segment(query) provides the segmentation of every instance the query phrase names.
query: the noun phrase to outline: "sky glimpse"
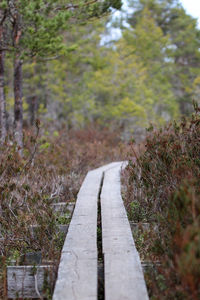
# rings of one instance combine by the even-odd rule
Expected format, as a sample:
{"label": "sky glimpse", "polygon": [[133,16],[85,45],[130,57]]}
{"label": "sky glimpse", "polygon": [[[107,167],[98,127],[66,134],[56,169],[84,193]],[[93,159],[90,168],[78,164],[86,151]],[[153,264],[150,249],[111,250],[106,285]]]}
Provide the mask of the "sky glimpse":
{"label": "sky glimpse", "polygon": [[198,19],[198,24],[200,27],[200,0],[182,0],[180,1],[185,9],[186,9],[187,13]]}

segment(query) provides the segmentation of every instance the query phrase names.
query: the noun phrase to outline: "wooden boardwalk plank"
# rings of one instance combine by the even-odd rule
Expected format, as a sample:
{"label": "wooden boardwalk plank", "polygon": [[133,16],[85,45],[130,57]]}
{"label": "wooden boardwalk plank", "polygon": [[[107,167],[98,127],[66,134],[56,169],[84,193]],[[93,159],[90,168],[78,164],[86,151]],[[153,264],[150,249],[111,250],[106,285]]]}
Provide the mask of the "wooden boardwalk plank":
{"label": "wooden boardwalk plank", "polygon": [[148,296],[144,279],[142,268],[137,250],[136,250],[125,208],[121,197],[120,178],[120,171],[122,164],[121,164],[105,172],[104,181],[102,189],[101,198],[102,230],[103,240],[104,265],[105,283],[105,300],[147,300]]}
{"label": "wooden boardwalk plank", "polygon": [[67,202],[58,202],[56,203],[52,203],[51,206],[55,213],[59,213],[59,214],[63,215],[67,213],[70,215],[72,214],[75,206],[75,203],[73,202],[65,203]]}
{"label": "wooden boardwalk plank", "polygon": [[97,249],[97,208],[98,198],[103,172],[108,169],[119,165],[119,163],[112,163],[89,172],[88,173],[79,191],[73,215],[68,231],[62,251],[57,280],[53,297],[53,300],[97,300],[97,256],[98,258]]}
{"label": "wooden boardwalk plank", "polygon": [[8,298],[16,299],[20,298],[24,298],[28,299],[37,298],[37,299],[43,296],[45,296],[43,292],[45,284],[47,289],[47,282],[49,287],[52,286],[53,278],[50,277],[55,273],[51,272],[53,267],[48,265],[42,266],[43,265],[35,267],[33,266],[7,266],[7,274],[8,294]]}

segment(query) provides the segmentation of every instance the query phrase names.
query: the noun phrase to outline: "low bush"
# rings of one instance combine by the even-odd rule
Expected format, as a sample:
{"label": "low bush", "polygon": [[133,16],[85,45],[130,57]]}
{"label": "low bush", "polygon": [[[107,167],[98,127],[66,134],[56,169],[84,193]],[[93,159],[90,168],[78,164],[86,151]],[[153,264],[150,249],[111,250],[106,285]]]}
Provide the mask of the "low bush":
{"label": "low bush", "polygon": [[189,299],[194,300],[200,298],[200,188],[200,120],[199,109],[196,107],[196,112],[189,120],[183,119],[180,124],[175,123],[168,126],[163,129],[157,130],[150,128],[145,144],[141,151],[136,152],[133,147],[129,155],[130,157],[128,166],[125,171],[123,176],[124,192],[124,199],[130,219],[136,222],[150,222],[152,230],[143,240],[141,245],[138,239],[136,242],[139,246],[142,256],[145,256],[152,261],[160,261],[160,263],[149,275],[147,271],[146,277],[151,299]]}
{"label": "low bush", "polygon": [[[52,211],[51,204],[54,202],[72,202],[76,200],[76,196],[83,180],[88,170],[92,169],[115,160],[119,160],[123,159],[122,152],[125,156],[125,145],[121,143],[118,132],[111,132],[106,128],[101,130],[92,125],[92,129],[74,130],[67,131],[63,129],[58,132],[49,132],[44,128],[41,129],[37,128],[36,132],[27,129],[24,133],[24,156],[20,158],[14,142],[10,139],[0,148],[0,193],[1,197],[0,204],[0,299],[7,299],[6,284],[6,266],[14,262],[16,264],[23,264],[23,259],[26,253],[38,252],[41,253],[43,261],[51,261],[56,269],[59,261],[61,248],[63,243],[63,236],[58,234],[56,230],[56,224],[61,224],[61,218]],[[31,225],[39,225],[36,240],[31,232]]]}

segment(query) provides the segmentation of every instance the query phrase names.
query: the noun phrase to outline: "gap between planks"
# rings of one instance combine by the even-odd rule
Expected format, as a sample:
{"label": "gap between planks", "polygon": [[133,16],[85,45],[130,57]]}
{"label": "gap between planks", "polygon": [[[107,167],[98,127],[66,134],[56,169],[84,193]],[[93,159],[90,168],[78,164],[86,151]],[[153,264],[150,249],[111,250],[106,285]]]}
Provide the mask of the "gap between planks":
{"label": "gap between planks", "polygon": [[98,258],[97,247],[97,208],[98,196],[103,172],[111,168],[119,165],[121,163],[115,162],[91,171],[87,175],[78,194],[75,208],[62,251],[57,280],[53,297],[53,300],[97,300],[97,262]]}
{"label": "gap between planks", "polygon": [[53,297],[53,300],[97,300],[98,296],[97,277],[97,262],[98,258],[97,247],[97,206],[101,180],[105,171],[105,178],[103,184],[101,196],[101,202],[103,245],[105,281],[105,300],[146,300],[148,297],[141,264],[138,253],[135,247],[130,227],[121,196],[120,183],[120,172],[123,162],[117,162],[102,167],[89,172],[84,181],[78,194],[77,200],[74,212],[63,248],[58,272],[58,276]]}

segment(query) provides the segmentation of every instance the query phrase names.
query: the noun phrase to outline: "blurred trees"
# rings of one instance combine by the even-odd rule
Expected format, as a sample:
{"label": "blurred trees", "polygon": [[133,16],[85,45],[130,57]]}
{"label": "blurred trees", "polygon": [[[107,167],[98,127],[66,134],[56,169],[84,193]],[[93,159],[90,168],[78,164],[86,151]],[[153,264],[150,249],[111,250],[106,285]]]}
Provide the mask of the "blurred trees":
{"label": "blurred trees", "polygon": [[144,10],[148,9],[157,26],[161,29],[164,35],[169,37],[168,52],[168,58],[173,62],[172,66],[170,80],[173,88],[173,92],[179,105],[181,113],[186,114],[192,111],[192,102],[195,93],[193,85],[199,72],[200,64],[200,54],[199,50],[200,46],[200,31],[197,27],[197,20],[186,14],[186,13],[180,4],[178,0],[130,0],[130,4],[136,9],[129,21],[132,27],[136,30],[138,22],[141,20]]}
{"label": "blurred trees", "polygon": [[[22,66],[23,62],[27,57],[31,58],[39,56],[45,56],[56,53],[62,49],[64,45],[61,44],[62,38],[57,35],[66,27],[65,23],[69,17],[69,13],[53,12],[59,5],[59,0],[54,3],[51,1],[47,3],[43,0],[33,1],[21,0],[17,1],[13,0],[9,1],[2,0],[0,8],[2,16],[2,19],[6,25],[2,24],[3,32],[1,35],[1,44],[2,46],[6,45],[7,49],[4,49],[11,53],[13,58],[13,67],[14,71],[13,82],[15,104],[14,107],[14,121],[15,141],[21,150],[23,147],[23,136],[22,129],[23,125],[22,92]],[[4,136],[4,131],[2,131],[2,140]],[[3,103],[3,95],[0,100]],[[3,113],[3,105],[2,106],[2,115]]]}
{"label": "blurred trees", "polygon": [[[87,2],[77,1],[72,4],[71,2],[62,0],[50,1],[39,0],[35,1],[23,0],[12,0],[8,1],[4,0],[0,3],[0,84],[1,132],[1,138],[3,142],[6,136],[5,115],[6,111],[5,106],[4,79],[4,57],[5,51],[11,51],[14,61],[13,66],[14,72],[13,76],[14,98],[14,128],[15,140],[21,152],[23,148],[23,103],[22,82],[23,78],[22,73],[22,65],[25,59],[36,61],[40,58],[46,58],[51,55],[62,56],[68,51],[67,45],[63,43],[63,32],[71,27],[73,20],[78,20],[85,21],[93,17],[100,16],[106,12],[112,7],[116,8],[120,8],[121,4],[121,0],[105,1],[100,3],[97,1]],[[32,108],[35,109],[35,101],[33,96],[29,97]],[[33,112],[31,123],[34,119],[34,114]]]}
{"label": "blurred trees", "polygon": [[[29,124],[33,125],[37,114],[43,121],[51,123],[55,126],[63,124],[68,128],[84,126],[90,123],[95,122],[121,128],[128,133],[132,131],[139,135],[150,122],[161,124],[182,113],[186,114],[190,111],[193,98],[198,100],[200,87],[199,70],[200,66],[199,47],[199,31],[195,19],[187,15],[183,8],[174,0],[131,0],[130,6],[135,8],[133,15],[127,19],[128,26],[121,28],[122,37],[107,44],[102,44],[106,23],[111,19],[105,13],[109,6],[120,7],[120,2],[108,1],[103,4],[86,9],[87,2],[83,3],[80,10],[66,10],[75,16],[62,24],[63,28],[70,25],[70,30],[65,31],[58,37],[55,29],[52,33],[55,23],[48,32],[48,27],[42,23],[41,14],[38,14],[39,21],[38,32],[31,32],[31,26],[26,39],[21,45],[25,57],[32,55],[32,59],[25,59],[23,67],[24,77],[24,98],[23,105],[25,116]],[[7,72],[6,93],[9,105],[13,103],[10,87],[11,83],[10,72]],[[59,53],[58,57],[49,61],[45,59],[55,53]],[[62,13],[57,19],[58,25],[62,17]],[[53,44],[44,41],[49,39]]]}

